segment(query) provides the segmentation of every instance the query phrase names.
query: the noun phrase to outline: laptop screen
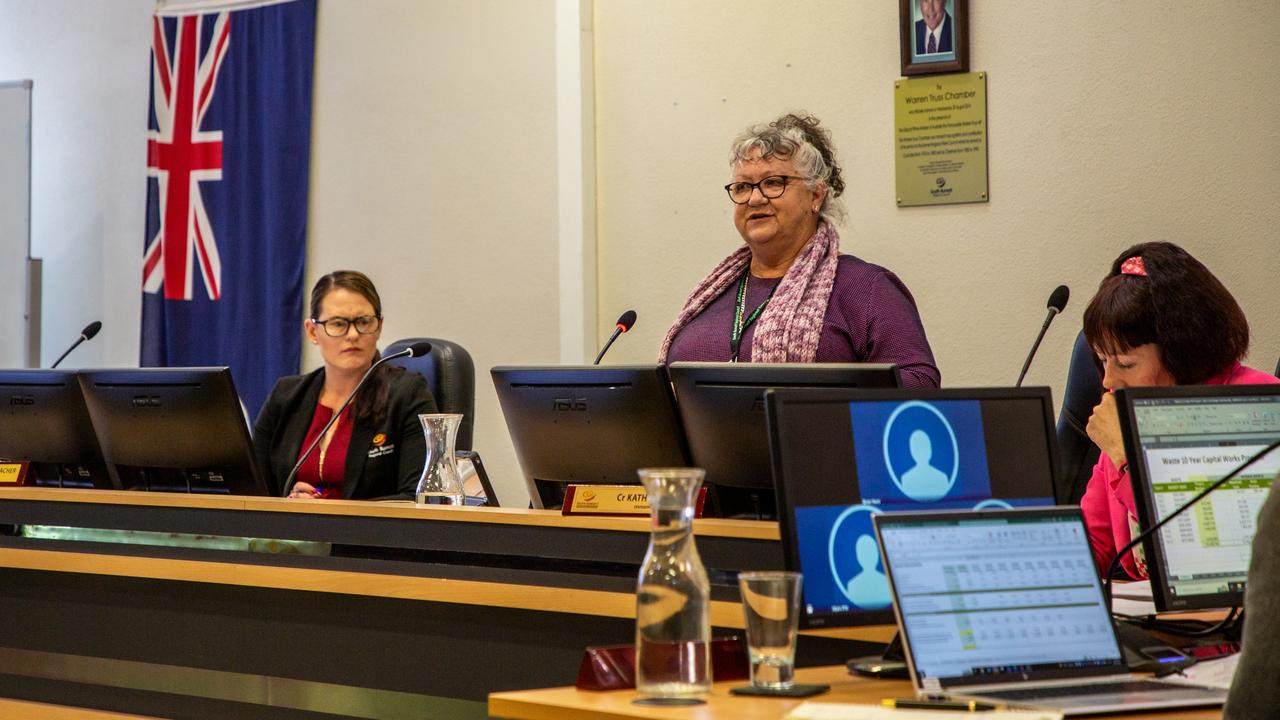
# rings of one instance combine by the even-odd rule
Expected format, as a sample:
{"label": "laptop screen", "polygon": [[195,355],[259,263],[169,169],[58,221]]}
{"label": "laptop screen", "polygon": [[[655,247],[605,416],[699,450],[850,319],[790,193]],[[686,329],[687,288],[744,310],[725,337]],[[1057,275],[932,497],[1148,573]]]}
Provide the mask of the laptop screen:
{"label": "laptop screen", "polygon": [[788,568],[805,574],[802,623],[808,628],[893,623],[890,596],[872,529],[871,516],[884,512],[932,509],[974,509],[1053,504],[1054,486],[1052,405],[1048,388],[986,388],[982,389],[777,391],[768,397],[772,457],[780,504],[779,521]]}
{"label": "laptop screen", "polygon": [[[1280,385],[1228,386],[1124,390],[1120,395],[1129,450],[1130,472],[1144,528],[1164,518],[1280,436]],[[1227,607],[1241,605],[1257,516],[1280,467],[1280,450],[1259,461],[1166,526],[1148,547],[1145,557],[1157,606],[1162,610]]]}
{"label": "laptop screen", "polygon": [[897,607],[901,631],[918,686],[927,690],[959,685],[1122,672],[1124,664],[1094,565],[1081,515],[1076,507],[1024,510],[882,515],[875,520]]}

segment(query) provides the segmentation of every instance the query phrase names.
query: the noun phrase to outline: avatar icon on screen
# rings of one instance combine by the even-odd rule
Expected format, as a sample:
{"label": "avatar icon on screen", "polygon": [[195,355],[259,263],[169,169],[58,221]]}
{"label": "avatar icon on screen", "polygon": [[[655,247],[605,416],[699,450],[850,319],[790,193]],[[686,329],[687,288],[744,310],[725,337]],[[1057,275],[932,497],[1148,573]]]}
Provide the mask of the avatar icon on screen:
{"label": "avatar icon on screen", "polygon": [[857,538],[855,550],[857,562],[861,569],[858,574],[849,580],[845,590],[846,595],[852,603],[861,608],[878,608],[890,605],[891,599],[886,576],[876,568],[879,558],[878,547],[874,537],[870,535],[863,535]]}
{"label": "avatar icon on screen", "polygon": [[915,465],[902,474],[902,488],[905,494],[914,499],[922,501],[931,501],[944,497],[951,488],[953,481],[948,475],[930,464],[933,455],[932,442],[927,432],[917,429],[912,431],[909,442],[910,453]]}
{"label": "avatar icon on screen", "polygon": [[864,503],[878,503],[883,509],[904,509],[930,503],[979,500],[991,496],[980,403],[968,400],[927,402],[915,400],[904,402],[867,402],[850,404],[858,481]]}

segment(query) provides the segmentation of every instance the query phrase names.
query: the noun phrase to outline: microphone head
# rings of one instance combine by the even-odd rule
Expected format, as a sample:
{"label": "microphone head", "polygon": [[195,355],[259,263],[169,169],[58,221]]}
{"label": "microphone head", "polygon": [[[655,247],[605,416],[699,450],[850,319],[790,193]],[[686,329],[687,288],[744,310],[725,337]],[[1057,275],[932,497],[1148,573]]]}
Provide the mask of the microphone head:
{"label": "microphone head", "polygon": [[81,334],[86,341],[96,336],[101,329],[102,325],[102,321],[93,321],[84,328]]}
{"label": "microphone head", "polygon": [[1061,312],[1067,304],[1069,297],[1069,288],[1065,285],[1059,285],[1051,294],[1047,303],[1047,308],[1051,309],[1057,312]]}
{"label": "microphone head", "polygon": [[627,310],[619,317],[616,324],[619,329],[624,333],[630,330],[634,324],[637,318],[637,313],[633,310]]}
{"label": "microphone head", "polygon": [[408,357],[421,357],[430,353],[432,346],[430,342],[418,342],[408,346],[409,353]]}

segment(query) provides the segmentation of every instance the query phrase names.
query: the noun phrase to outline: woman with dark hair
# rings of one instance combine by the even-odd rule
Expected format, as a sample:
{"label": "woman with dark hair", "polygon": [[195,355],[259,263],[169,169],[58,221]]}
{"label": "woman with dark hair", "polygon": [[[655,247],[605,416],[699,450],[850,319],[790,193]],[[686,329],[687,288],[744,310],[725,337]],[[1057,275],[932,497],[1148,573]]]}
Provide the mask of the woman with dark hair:
{"label": "woman with dark hair", "polygon": [[[1088,421],[1087,434],[1102,451],[1081,502],[1098,571],[1105,572],[1118,550],[1130,541],[1139,525],[1115,399],[1110,391],[1118,388],[1151,386],[1278,383],[1277,377],[1240,365],[1249,345],[1249,326],[1242,310],[1228,290],[1203,264],[1172,242],[1152,242],[1132,246],[1114,261],[1110,273],[1103,281],[1084,314],[1084,335],[1099,359],[1105,392]],[[1146,578],[1146,567],[1137,548],[1120,562],[1130,578]]]}
{"label": "woman with dark hair", "polygon": [[383,319],[380,297],[370,279],[357,271],[337,271],[321,277],[311,292],[310,317],[303,323],[309,341],[319,349],[324,365],[310,374],[280,378],[263,407],[254,428],[254,453],[274,494],[297,498],[336,498],[363,499],[413,495],[425,461],[425,440],[417,415],[435,411],[435,404],[424,378],[388,364],[379,367],[302,464],[291,487],[281,487],[304,450],[312,443],[379,356],[377,346]]}
{"label": "woman with dark hair", "polygon": [[902,281],[886,269],[840,253],[840,238],[832,223],[844,214],[837,199],[845,187],[828,132],[811,116],[788,114],[766,125],[752,126],[732,143],[730,153],[732,180],[725,188],[734,206],[734,222],[744,244],[718,265],[691,293],[660,347],[659,361],[828,362],[873,362],[897,364],[906,387],[938,387],[940,377],[913,298]]}

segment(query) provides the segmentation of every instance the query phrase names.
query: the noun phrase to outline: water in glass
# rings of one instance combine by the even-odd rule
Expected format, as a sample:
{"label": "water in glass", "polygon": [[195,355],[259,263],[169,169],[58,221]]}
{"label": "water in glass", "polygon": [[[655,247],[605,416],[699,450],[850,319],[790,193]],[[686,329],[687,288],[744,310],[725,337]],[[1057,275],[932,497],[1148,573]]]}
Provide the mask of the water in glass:
{"label": "water in glass", "polygon": [[651,512],[651,539],[638,577],[636,641],[637,656],[636,687],[643,698],[665,698],[697,697],[709,693],[711,681],[709,599],[710,586],[706,571],[697,552],[692,532],[694,503],[704,472],[696,468],[657,468],[638,471],[648,493]]}
{"label": "water in glass", "polygon": [[739,587],[742,598],[752,685],[764,688],[778,689],[791,687],[794,683],[794,667],[800,603],[801,575],[793,572],[745,572],[739,574]]}

